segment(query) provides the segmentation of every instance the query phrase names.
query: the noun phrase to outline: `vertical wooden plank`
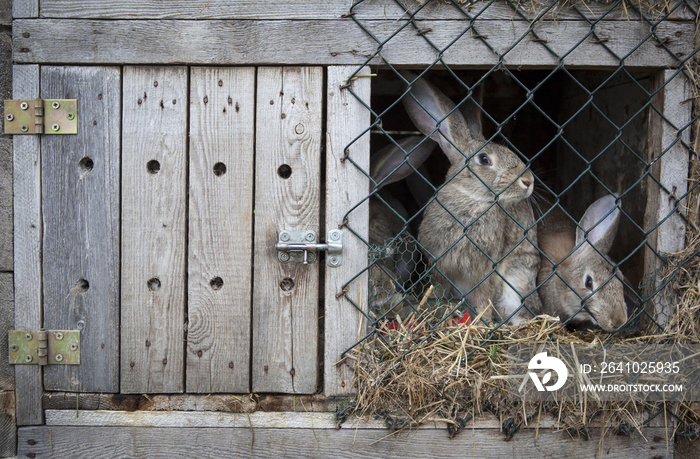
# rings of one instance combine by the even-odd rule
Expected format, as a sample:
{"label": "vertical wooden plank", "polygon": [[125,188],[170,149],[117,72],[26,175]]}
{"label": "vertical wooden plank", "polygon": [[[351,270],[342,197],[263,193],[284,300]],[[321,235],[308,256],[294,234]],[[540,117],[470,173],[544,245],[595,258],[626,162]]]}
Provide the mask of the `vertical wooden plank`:
{"label": "vertical wooden plank", "polygon": [[[12,182],[12,137],[3,135],[0,139],[0,272],[9,272],[13,271],[13,214],[12,207],[13,203]],[[8,74],[7,80],[11,80],[11,65],[7,65],[0,63],[0,93],[2,98],[11,98],[11,88],[10,81],[5,87],[1,78],[4,74]],[[0,31],[0,54],[2,51],[2,34]],[[4,114],[0,108],[0,117],[4,118]],[[4,65],[7,69],[7,73],[2,69]]]}
{"label": "vertical wooden plank", "polygon": [[[38,136],[13,136],[14,247],[15,305],[15,329],[35,330],[42,327],[41,226],[41,166],[40,143]],[[37,425],[43,422],[41,404],[43,388],[40,367],[19,365],[15,369],[17,425]],[[39,98],[39,65],[23,65],[13,67],[13,98]]]}
{"label": "vertical wooden plank", "polygon": [[300,231],[309,230],[319,232],[322,100],[323,94],[323,73],[320,67],[285,67],[281,68],[259,68],[258,73],[256,129],[255,240],[253,315],[253,340],[252,391],[257,392],[311,393],[316,392],[318,373],[318,312],[319,263],[300,264],[279,262],[275,246],[280,230]]}
{"label": "vertical wooden plank", "polygon": [[7,339],[8,331],[13,328],[14,316],[13,273],[0,273],[0,457],[16,456],[16,423],[14,370],[5,357],[9,352]]}
{"label": "vertical wooden plank", "polygon": [[123,81],[122,227],[122,284],[121,393],[138,393],[182,392],[184,384],[185,294],[186,207],[187,69],[183,67],[125,67]]}
{"label": "vertical wooden plank", "polygon": [[188,268],[188,327],[186,377],[187,392],[209,393],[216,392],[249,392],[250,342],[250,311],[252,244],[255,92],[255,68],[193,68],[191,72],[190,92],[190,128]]}
{"label": "vertical wooden plank", "polygon": [[8,335],[9,330],[14,329],[14,316],[13,273],[0,273],[0,391],[9,390],[14,390],[15,386],[14,381],[14,372],[13,365],[9,365],[9,360],[3,357],[9,354],[9,344],[7,339],[5,339]]}
{"label": "vertical wooden plank", "polygon": [[39,0],[12,0],[12,18],[35,18],[39,16]]}
{"label": "vertical wooden plank", "polygon": [[[690,82],[682,73],[676,74],[672,69],[654,73],[651,90],[659,90],[653,101],[654,107],[663,114],[664,120],[654,109],[650,110],[648,141],[649,148],[648,161],[653,162],[652,175],[660,182],[649,181],[645,225],[646,230],[665,220],[648,238],[651,249],[646,252],[645,273],[653,283],[654,288],[660,285],[662,280],[659,275],[659,271],[664,265],[664,260],[658,257],[682,250],[685,244],[686,225],[680,213],[684,212],[683,204],[674,212],[675,200],[686,193],[689,165],[689,150],[680,141],[688,145],[690,138],[691,104],[687,102],[692,98]],[[673,293],[661,291],[654,299],[657,321],[661,326],[665,326],[677,300]]]}
{"label": "vertical wooden plank", "polygon": [[[4,134],[0,139],[0,271],[8,272],[13,271],[13,218],[12,207],[13,203],[12,192],[12,137]],[[0,0],[0,44],[0,99],[12,99],[12,34],[11,29],[12,21],[10,0]],[[4,106],[0,110],[0,117],[4,119]]]}
{"label": "vertical wooden plank", "polygon": [[44,328],[81,330],[81,365],[50,365],[44,369],[44,382],[46,390],[58,390],[92,392],[118,392],[119,310],[119,239],[120,71],[118,67],[41,67],[41,96],[46,99],[65,98],[78,100],[78,135],[45,135],[41,137],[42,163],[43,262]]}
{"label": "vertical wooden plank", "polygon": [[12,457],[17,455],[16,449],[17,429],[16,422],[15,395],[13,391],[4,391],[0,390],[0,457]]}
{"label": "vertical wooden plank", "polygon": [[[352,66],[330,66],[328,70],[327,99],[326,174],[326,216],[328,229],[339,228],[349,225],[361,237],[368,241],[369,206],[367,202],[353,211],[345,222],[346,212],[365,198],[369,191],[369,180],[358,167],[369,173],[369,132],[345,148],[370,125],[370,113],[348,89],[340,89],[356,68]],[[344,230],[343,266],[336,268],[327,268],[325,279],[325,315],[324,394],[328,396],[347,394],[354,392],[352,371],[346,366],[337,364],[341,359],[341,354],[355,343],[363,334],[361,329],[364,324],[361,315],[351,302],[366,308],[368,289],[368,283],[366,273],[348,285],[346,293],[342,295],[345,285],[367,266],[367,245],[349,231]],[[352,83],[352,91],[368,105],[370,99],[370,78],[359,78]],[[342,159],[346,156],[356,163],[357,167],[349,161]],[[363,74],[372,73],[367,69]]]}

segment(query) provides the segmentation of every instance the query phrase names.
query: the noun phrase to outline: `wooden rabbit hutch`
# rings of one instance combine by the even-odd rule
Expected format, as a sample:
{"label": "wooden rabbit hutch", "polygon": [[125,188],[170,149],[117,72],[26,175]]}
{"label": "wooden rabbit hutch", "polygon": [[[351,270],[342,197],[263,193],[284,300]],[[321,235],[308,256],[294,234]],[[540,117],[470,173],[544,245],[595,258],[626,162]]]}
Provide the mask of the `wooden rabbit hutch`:
{"label": "wooden rabbit hutch", "polygon": [[[647,5],[645,1],[559,2],[366,0],[362,2],[311,0],[126,1],[15,0],[12,5],[12,98],[43,106],[44,118],[74,98],[78,106],[66,110],[78,133],[62,135],[67,127],[57,122],[45,123],[43,134],[12,136],[12,184],[0,183],[14,198],[12,223],[13,265],[0,268],[0,354],[10,356],[9,330],[21,331],[20,340],[35,342],[43,329],[49,342],[76,340],[66,355],[79,354],[79,364],[63,364],[50,353],[48,365],[0,363],[3,420],[0,427],[1,454],[22,457],[325,456],[463,456],[510,457],[674,456],[672,420],[656,417],[641,434],[573,439],[547,419],[504,442],[499,419],[484,414],[459,436],[448,440],[443,423],[429,423],[410,433],[392,434],[380,420],[353,419],[338,425],[334,413],[348,405],[357,391],[353,370],[340,360],[366,333],[367,321],[358,309],[367,304],[370,156],[388,143],[386,132],[416,131],[395,102],[405,90],[396,68],[422,72],[456,101],[463,96],[454,81],[483,79],[486,135],[502,135],[576,219],[606,189],[622,194],[622,237],[611,253],[634,286],[663,265],[662,256],[684,248],[691,141],[694,100],[691,67],[695,64],[697,2],[686,0]],[[656,297],[645,304],[660,322],[669,312]],[[285,251],[279,247],[318,243],[329,252]]]}

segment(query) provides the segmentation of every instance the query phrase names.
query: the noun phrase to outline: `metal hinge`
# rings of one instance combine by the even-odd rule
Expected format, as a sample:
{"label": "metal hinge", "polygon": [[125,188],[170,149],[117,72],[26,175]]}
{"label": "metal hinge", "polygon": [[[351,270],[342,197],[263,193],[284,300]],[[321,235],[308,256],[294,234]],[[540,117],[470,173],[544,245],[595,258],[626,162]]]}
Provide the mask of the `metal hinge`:
{"label": "metal hinge", "polygon": [[278,236],[278,242],[275,246],[278,252],[278,259],[282,262],[291,262],[307,264],[315,262],[317,258],[316,252],[323,251],[328,251],[327,261],[327,265],[331,267],[338,267],[342,265],[342,246],[343,235],[341,230],[334,229],[327,233],[327,243],[317,243],[317,234],[313,231],[291,231],[285,230],[280,232]]}
{"label": "metal hinge", "polygon": [[53,365],[57,364],[72,365],[80,363],[80,330],[23,331],[12,329],[9,333],[9,364]]}
{"label": "metal hinge", "polygon": [[77,101],[73,99],[32,99],[30,100],[4,100],[4,107],[5,118],[4,125],[4,134],[77,134]]}

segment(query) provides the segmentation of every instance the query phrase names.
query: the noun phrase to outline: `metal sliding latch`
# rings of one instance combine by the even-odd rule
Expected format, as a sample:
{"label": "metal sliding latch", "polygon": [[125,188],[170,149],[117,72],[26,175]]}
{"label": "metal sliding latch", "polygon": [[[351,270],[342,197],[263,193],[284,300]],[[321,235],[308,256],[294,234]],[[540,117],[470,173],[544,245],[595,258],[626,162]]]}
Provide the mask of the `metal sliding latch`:
{"label": "metal sliding latch", "polygon": [[73,99],[33,99],[29,100],[4,100],[4,133],[17,135],[28,134],[77,134],[77,101]]}
{"label": "metal sliding latch", "polygon": [[9,331],[9,364],[16,364],[45,365],[63,364],[67,365],[80,364],[80,330],[54,330],[46,331],[42,329],[38,331],[27,331],[13,330]]}
{"label": "metal sliding latch", "polygon": [[342,265],[342,243],[343,235],[341,230],[335,229],[328,232],[326,243],[317,243],[317,234],[313,231],[290,231],[284,230],[279,233],[276,248],[278,252],[278,258],[280,262],[290,262],[307,264],[315,262],[317,258],[317,252],[322,251],[327,251],[327,265],[331,267],[338,267]]}

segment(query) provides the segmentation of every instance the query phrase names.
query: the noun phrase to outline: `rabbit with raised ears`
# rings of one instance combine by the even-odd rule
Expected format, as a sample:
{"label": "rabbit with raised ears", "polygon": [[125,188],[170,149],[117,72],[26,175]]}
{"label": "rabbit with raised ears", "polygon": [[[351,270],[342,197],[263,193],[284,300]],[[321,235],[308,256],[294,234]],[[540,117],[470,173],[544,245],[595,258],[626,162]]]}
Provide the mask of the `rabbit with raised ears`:
{"label": "rabbit with raised ears", "polygon": [[370,269],[370,306],[378,316],[382,316],[401,303],[405,296],[403,286],[409,282],[417,267],[420,253],[413,238],[408,233],[408,213],[401,202],[383,189],[387,185],[403,180],[414,172],[415,168],[420,166],[432,152],[436,146],[435,142],[420,136],[412,136],[400,140],[385,147],[371,156],[370,173],[375,185],[375,193],[370,199],[369,243],[379,252],[374,254],[378,259]]}
{"label": "rabbit with raised ears", "polygon": [[462,104],[462,114],[448,97],[423,78],[418,79],[411,73],[403,71],[402,75],[410,86],[403,98],[404,105],[412,121],[421,132],[437,142],[450,162],[445,184],[438,189],[435,199],[426,207],[418,232],[418,240],[437,269],[433,276],[435,282],[452,291],[453,296],[459,299],[465,297],[479,312],[492,302],[503,319],[516,323],[526,319],[530,314],[520,308],[526,295],[525,303],[536,315],[541,310],[541,303],[535,290],[539,261],[536,230],[532,211],[527,200],[533,191],[535,179],[531,172],[514,152],[505,147],[486,140],[482,132],[480,94],[476,94]]}
{"label": "rabbit with raised ears", "polygon": [[555,210],[545,217],[539,228],[540,246],[543,252],[538,280],[542,285],[540,291],[545,313],[566,320],[570,318],[572,323],[592,322],[608,332],[616,331],[627,322],[627,310],[623,294],[623,284],[614,271],[614,265],[606,256],[612,247],[621,215],[615,196],[609,195],[597,200],[589,206],[577,226],[561,210]]}

